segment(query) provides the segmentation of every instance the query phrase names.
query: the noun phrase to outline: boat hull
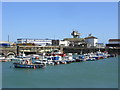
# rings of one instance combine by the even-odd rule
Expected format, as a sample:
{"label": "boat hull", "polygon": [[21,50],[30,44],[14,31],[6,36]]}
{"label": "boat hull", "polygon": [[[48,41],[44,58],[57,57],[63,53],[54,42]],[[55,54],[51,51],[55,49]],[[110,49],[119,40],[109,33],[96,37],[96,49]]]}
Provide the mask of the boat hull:
{"label": "boat hull", "polygon": [[14,67],[17,68],[44,68],[46,66],[42,65],[32,65],[28,64],[30,65],[26,64],[14,64]]}

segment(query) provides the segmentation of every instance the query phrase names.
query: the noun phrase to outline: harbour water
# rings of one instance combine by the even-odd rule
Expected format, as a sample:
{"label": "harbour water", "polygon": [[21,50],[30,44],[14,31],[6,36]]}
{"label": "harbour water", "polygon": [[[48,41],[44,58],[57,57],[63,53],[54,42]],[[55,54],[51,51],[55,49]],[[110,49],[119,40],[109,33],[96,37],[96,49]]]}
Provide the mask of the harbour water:
{"label": "harbour water", "polygon": [[14,68],[12,62],[1,62],[2,64],[2,87],[5,88],[118,88],[118,58],[120,58],[120,57],[112,57],[110,58],[94,61],[76,62],[68,64],[63,64],[52,66],[47,66],[46,68],[42,69],[28,69]]}

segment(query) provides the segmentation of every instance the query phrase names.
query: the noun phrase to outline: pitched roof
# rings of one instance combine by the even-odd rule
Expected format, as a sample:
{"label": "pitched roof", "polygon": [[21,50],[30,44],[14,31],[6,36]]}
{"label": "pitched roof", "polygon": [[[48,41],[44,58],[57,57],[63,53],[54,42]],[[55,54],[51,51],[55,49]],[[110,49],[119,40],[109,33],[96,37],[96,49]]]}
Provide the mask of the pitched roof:
{"label": "pitched roof", "polygon": [[63,40],[72,41],[76,41],[83,42],[84,40],[84,38],[66,38]]}
{"label": "pitched roof", "polygon": [[89,36],[84,39],[98,39],[98,38],[93,36]]}
{"label": "pitched roof", "polygon": [[120,41],[120,39],[109,39],[109,42],[114,41]]}

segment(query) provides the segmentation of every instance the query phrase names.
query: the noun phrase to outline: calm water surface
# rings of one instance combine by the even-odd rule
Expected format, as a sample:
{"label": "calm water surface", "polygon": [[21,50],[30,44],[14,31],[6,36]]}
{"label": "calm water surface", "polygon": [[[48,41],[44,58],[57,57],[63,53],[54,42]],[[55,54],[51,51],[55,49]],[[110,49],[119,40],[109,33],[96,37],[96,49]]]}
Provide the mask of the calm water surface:
{"label": "calm water surface", "polygon": [[[14,68],[12,64],[12,62],[2,62],[2,84],[3,88],[117,88],[118,86],[118,57],[113,57],[111,58],[98,60],[96,61],[90,61],[82,62],[67,64],[66,65],[64,64],[52,66],[48,66],[44,69],[26,69]],[[11,68],[9,67],[12,66]]]}

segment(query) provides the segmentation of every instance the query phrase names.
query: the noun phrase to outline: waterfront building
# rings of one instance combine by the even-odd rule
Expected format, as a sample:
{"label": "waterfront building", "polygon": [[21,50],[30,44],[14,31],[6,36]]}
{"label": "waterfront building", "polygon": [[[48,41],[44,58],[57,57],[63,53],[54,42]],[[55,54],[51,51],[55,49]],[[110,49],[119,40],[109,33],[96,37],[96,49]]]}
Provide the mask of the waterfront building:
{"label": "waterfront building", "polygon": [[81,33],[78,33],[78,31],[74,31],[70,34],[74,37],[72,38],[64,38],[65,41],[69,41],[69,46],[76,47],[84,48],[87,47],[87,43],[86,43],[84,38],[80,38]]}
{"label": "waterfront building", "polygon": [[86,44],[83,38],[66,38],[63,40],[69,41],[69,46],[78,47],[87,47],[87,42]]}
{"label": "waterfront building", "polygon": [[0,41],[0,47],[9,47],[14,45],[14,43],[6,41]]}
{"label": "waterfront building", "polygon": [[69,46],[69,41],[63,40],[52,40],[52,45],[55,46]]}
{"label": "waterfront building", "polygon": [[59,44],[59,40],[52,40],[52,46],[58,46]]}
{"label": "waterfront building", "polygon": [[104,43],[97,43],[96,48],[105,48],[105,47]]}
{"label": "waterfront building", "polygon": [[120,44],[120,39],[109,39],[109,44]]}
{"label": "waterfront building", "polygon": [[30,43],[41,46],[47,46],[52,45],[52,40],[50,39],[33,39],[23,38],[19,38],[21,39],[17,39],[17,43],[20,44]]}
{"label": "waterfront building", "polygon": [[96,47],[98,42],[98,38],[93,36],[90,34],[89,35],[89,36],[85,38],[85,42],[86,42],[88,46],[87,45],[88,48],[92,47]]}
{"label": "waterfront building", "polygon": [[59,45],[62,46],[69,46],[69,41],[64,40],[60,40]]}
{"label": "waterfront building", "polygon": [[117,48],[115,47],[120,47],[120,39],[109,39],[108,43],[109,42],[110,43],[106,44],[106,47]]}

